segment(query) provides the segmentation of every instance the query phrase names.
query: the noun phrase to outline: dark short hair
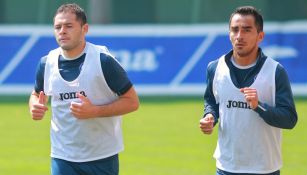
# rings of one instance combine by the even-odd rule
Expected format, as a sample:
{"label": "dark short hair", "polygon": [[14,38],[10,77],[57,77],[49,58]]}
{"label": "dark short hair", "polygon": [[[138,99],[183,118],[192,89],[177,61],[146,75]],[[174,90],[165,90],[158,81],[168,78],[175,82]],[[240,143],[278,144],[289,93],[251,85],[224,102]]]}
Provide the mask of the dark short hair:
{"label": "dark short hair", "polygon": [[72,4],[64,4],[59,7],[56,12],[54,16],[54,18],[57,14],[62,13],[68,13],[66,12],[74,13],[76,16],[77,21],[80,21],[81,23],[81,25],[83,25],[87,23],[87,18],[85,13],[83,9],[78,5],[74,3],[70,3]]}
{"label": "dark short hair", "polygon": [[264,31],[263,30],[263,18],[262,16],[256,8],[252,6],[244,6],[236,8],[234,12],[231,14],[229,22],[229,26],[230,28],[230,24],[232,19],[235,14],[246,15],[251,15],[253,16],[255,20],[255,24],[258,32]]}

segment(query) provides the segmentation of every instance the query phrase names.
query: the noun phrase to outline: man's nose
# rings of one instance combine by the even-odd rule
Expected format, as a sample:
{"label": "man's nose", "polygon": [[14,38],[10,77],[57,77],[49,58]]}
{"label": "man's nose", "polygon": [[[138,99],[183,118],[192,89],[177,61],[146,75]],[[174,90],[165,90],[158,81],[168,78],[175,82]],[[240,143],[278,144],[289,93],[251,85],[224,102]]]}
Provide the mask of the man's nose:
{"label": "man's nose", "polygon": [[239,30],[236,36],[236,40],[239,41],[241,41],[243,38],[243,34],[241,30]]}
{"label": "man's nose", "polygon": [[65,34],[66,32],[66,30],[64,26],[62,26],[59,33],[61,34]]}

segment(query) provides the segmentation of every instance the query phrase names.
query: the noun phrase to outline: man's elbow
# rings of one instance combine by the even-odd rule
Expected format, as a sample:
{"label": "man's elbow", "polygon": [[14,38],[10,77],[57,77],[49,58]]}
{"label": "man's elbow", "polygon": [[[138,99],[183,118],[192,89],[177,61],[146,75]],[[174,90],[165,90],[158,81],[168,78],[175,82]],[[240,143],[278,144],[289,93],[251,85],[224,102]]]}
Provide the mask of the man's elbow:
{"label": "man's elbow", "polygon": [[138,101],[134,103],[132,108],[134,112],[135,111],[138,110],[140,103],[139,105],[139,101]]}
{"label": "man's elbow", "polygon": [[297,120],[297,115],[290,123],[292,124],[289,124],[288,128],[285,129],[292,129],[296,126],[298,118]]}
{"label": "man's elbow", "polygon": [[138,109],[140,105],[140,103],[138,97],[133,100],[132,101],[130,104],[131,106],[131,112],[138,110]]}

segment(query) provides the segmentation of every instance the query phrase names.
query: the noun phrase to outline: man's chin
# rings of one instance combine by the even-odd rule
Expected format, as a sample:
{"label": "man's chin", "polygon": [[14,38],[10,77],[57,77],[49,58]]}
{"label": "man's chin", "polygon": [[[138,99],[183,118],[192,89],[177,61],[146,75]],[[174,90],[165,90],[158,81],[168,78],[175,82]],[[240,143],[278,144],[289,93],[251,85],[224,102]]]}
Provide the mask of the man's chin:
{"label": "man's chin", "polygon": [[248,53],[241,50],[242,51],[238,51],[236,52],[238,56],[243,57],[247,56],[248,54]]}
{"label": "man's chin", "polygon": [[72,48],[68,45],[64,44],[60,44],[60,47],[64,50],[70,50]]}

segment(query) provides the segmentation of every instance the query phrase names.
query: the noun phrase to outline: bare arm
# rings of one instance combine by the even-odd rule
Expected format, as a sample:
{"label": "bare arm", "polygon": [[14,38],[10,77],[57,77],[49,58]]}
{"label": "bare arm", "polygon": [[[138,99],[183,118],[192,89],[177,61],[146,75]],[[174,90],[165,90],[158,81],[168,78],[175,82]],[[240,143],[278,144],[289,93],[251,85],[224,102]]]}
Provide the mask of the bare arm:
{"label": "bare arm", "polygon": [[109,117],[113,116],[126,114],[134,111],[138,109],[139,105],[139,100],[134,88],[132,86],[127,92],[119,97],[119,99],[111,103],[103,105],[99,105],[99,106],[92,104],[90,100],[86,97],[79,93],[78,92],[78,97],[80,98],[82,102],[80,103],[72,103],[70,107],[72,113],[76,118],[83,119],[98,117]]}
{"label": "bare arm", "polygon": [[48,99],[48,98],[44,93],[42,90],[39,94],[34,91],[33,91],[29,99],[29,107],[31,115],[33,120],[40,120],[44,117],[45,113],[48,109],[48,107],[46,106]]}

